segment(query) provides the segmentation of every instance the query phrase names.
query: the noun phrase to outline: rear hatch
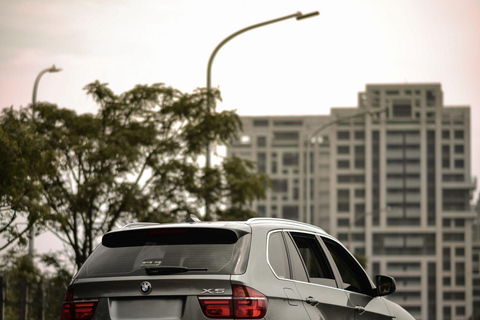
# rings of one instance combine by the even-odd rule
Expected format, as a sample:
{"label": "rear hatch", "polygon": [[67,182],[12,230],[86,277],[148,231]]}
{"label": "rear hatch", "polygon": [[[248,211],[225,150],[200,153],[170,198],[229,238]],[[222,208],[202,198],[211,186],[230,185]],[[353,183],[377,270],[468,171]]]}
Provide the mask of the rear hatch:
{"label": "rear hatch", "polygon": [[231,275],[243,274],[246,270],[250,245],[250,227],[239,223],[234,227],[204,227],[196,225],[187,226],[147,228],[117,231],[106,234],[102,240],[102,244],[97,248],[77,274],[69,288],[63,310],[64,319],[192,319],[203,319],[202,302],[205,297],[216,297],[221,301],[223,296],[227,300],[232,294]]}

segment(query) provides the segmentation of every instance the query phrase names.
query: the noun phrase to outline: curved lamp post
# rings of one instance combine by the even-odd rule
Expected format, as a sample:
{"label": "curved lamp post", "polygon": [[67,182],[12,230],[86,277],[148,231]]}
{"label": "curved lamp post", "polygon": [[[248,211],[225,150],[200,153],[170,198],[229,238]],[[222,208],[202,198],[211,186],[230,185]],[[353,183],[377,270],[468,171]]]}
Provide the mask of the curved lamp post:
{"label": "curved lamp post", "polygon": [[[18,319],[21,320],[26,320],[28,311],[28,281],[26,278],[22,278],[20,285],[20,305]],[[54,73],[59,72],[62,70],[53,65],[52,67],[42,70],[37,76],[34,85],[32,97],[32,122],[35,122],[36,101],[38,85],[41,78],[45,73]],[[29,259],[33,262],[34,246],[34,235],[35,229],[32,224],[29,235],[29,242],[28,255]]]}
{"label": "curved lamp post", "polygon": [[373,110],[369,109],[362,111],[349,115],[337,118],[322,125],[314,131],[307,136],[306,157],[306,213],[305,222],[312,223],[311,200],[310,195],[311,197],[310,172],[311,167],[310,160],[310,144],[312,143],[312,139],[318,136],[321,132],[329,127],[348,120],[360,117],[367,115],[372,115],[382,113],[387,111],[387,108],[381,108],[383,109]]}
{"label": "curved lamp post", "polygon": [[[208,62],[207,71],[206,85],[207,91],[207,112],[210,113],[211,111],[212,98],[211,95],[211,71],[214,59],[219,50],[229,41],[239,35],[250,30],[271,24],[292,18],[296,18],[296,20],[301,20],[305,19],[319,15],[318,11],[311,12],[306,14],[304,14],[299,11],[295,13],[274,19],[263,22],[246,27],[234,33],[227,37],[217,45],[211,54]],[[211,166],[210,146],[207,146],[206,157],[206,169],[210,168]],[[209,205],[211,204],[206,200],[205,207],[205,217],[209,219],[210,213]]]}
{"label": "curved lamp post", "polygon": [[[59,68],[58,68],[54,65],[52,65],[52,67],[42,70],[37,76],[34,85],[32,97],[32,121],[35,122],[36,101],[38,85],[41,78],[45,73],[54,73],[59,72],[63,69]],[[34,238],[34,227],[32,226],[30,231],[29,242],[29,257],[33,258]]]}
{"label": "curved lamp post", "polygon": [[37,92],[39,82],[41,77],[46,73],[54,73],[59,72],[63,69],[59,68],[57,68],[54,64],[52,67],[45,69],[40,72],[36,78],[34,85],[32,99],[32,120],[35,121],[35,108]]}

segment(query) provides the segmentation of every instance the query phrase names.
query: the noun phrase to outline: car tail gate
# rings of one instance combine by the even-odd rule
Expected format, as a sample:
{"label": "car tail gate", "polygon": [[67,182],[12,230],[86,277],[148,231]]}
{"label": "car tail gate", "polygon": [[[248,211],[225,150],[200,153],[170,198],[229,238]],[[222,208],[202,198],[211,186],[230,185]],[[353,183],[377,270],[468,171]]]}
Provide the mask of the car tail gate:
{"label": "car tail gate", "polygon": [[[109,233],[104,236],[101,244],[92,254],[74,279],[65,298],[62,311],[62,320],[87,319],[117,319],[206,319],[215,314],[230,314],[253,319],[261,314],[266,307],[265,299],[255,295],[254,291],[246,290],[246,296],[239,296],[240,290],[230,283],[231,276],[245,272],[250,249],[251,235],[249,228],[239,229],[182,226],[178,228],[168,227],[135,229]],[[224,312],[212,306],[212,301],[221,301],[232,304],[232,308],[226,307]]]}

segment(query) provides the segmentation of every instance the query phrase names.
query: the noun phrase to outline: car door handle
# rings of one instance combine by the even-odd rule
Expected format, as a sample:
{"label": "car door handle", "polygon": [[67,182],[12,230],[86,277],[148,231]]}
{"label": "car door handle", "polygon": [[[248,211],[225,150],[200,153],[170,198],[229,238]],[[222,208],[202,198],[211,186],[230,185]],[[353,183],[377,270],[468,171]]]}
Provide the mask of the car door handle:
{"label": "car door handle", "polygon": [[364,307],[360,306],[356,305],[358,306],[355,306],[355,309],[359,315],[362,315],[366,311]]}
{"label": "car door handle", "polygon": [[319,304],[319,301],[314,298],[311,296],[309,296],[305,301],[309,304],[313,306],[315,306]]}

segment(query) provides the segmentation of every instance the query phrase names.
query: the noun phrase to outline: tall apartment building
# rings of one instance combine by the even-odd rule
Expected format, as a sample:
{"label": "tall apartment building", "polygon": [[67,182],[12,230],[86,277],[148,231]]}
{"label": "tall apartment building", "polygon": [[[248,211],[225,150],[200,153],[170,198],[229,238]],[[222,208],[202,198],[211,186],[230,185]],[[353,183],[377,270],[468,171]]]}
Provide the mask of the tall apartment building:
{"label": "tall apartment building", "polygon": [[227,155],[247,158],[256,162],[258,170],[269,174],[273,183],[273,190],[266,199],[253,204],[260,216],[277,217],[309,222],[318,225],[337,237],[353,252],[366,257],[369,274],[391,274],[397,279],[398,291],[391,298],[402,305],[418,319],[467,319],[472,313],[473,293],[472,276],[472,231],[475,214],[470,207],[471,192],[477,184],[471,178],[470,123],[470,108],[465,106],[445,107],[440,84],[367,85],[366,91],[358,94],[358,106],[353,108],[332,108],[329,116],[282,116],[242,117],[245,135],[229,147]]}
{"label": "tall apartment building", "polygon": [[473,250],[472,261],[472,270],[473,300],[473,314],[480,316],[480,196],[477,200],[476,208],[476,212],[477,216],[474,222],[473,231]]}

